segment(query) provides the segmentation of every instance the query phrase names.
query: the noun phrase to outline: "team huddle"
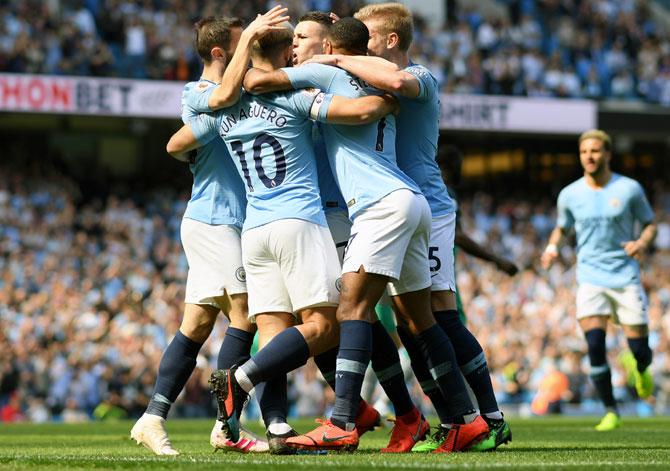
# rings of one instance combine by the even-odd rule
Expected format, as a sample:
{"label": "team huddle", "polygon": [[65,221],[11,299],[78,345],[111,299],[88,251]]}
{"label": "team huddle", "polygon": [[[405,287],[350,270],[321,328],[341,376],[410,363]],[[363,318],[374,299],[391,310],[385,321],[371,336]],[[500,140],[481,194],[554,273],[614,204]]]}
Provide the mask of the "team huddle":
{"label": "team huddle", "polygon": [[[131,437],[161,455],[177,455],[164,428],[168,412],[194,369],[198,353],[221,311],[230,321],[210,383],[220,410],[209,441],[215,449],[283,454],[329,450],[355,451],[363,434],[380,424],[380,414],[361,397],[362,382],[369,363],[393,406],[396,417],[386,453],[492,450],[511,440],[511,431],[497,404],[482,347],[458,316],[454,267],[454,242],[457,204],[448,193],[436,161],[439,126],[438,83],[429,71],[407,57],[412,38],[412,15],[405,7],[394,2],[365,6],[349,19],[313,11],[300,18],[294,30],[287,22],[286,8],[276,7],[243,28],[239,20],[209,18],[196,24],[196,48],[205,65],[201,79],[185,86],[182,98],[183,127],[171,137],[166,149],[173,157],[190,163],[195,183],[182,223],[182,241],[189,265],[183,322],[162,358],[154,394],[145,413],[132,428]],[[305,364],[311,357],[336,395],[331,416],[310,432],[299,436],[288,422],[287,373]],[[374,312],[379,302],[392,305],[399,336],[410,357],[413,374],[435,407],[440,423],[433,431],[414,403],[405,383],[396,344]],[[241,428],[240,416],[250,391],[255,390],[266,429],[266,441]],[[260,350],[251,358],[250,349],[257,330]],[[478,403],[473,404],[466,382]]]}

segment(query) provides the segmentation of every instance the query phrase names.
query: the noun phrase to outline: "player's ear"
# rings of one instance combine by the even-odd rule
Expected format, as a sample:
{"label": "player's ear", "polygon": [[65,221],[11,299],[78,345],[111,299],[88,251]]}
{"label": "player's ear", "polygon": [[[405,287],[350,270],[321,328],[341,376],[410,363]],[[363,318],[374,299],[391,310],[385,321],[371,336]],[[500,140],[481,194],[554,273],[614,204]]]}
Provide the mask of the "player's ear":
{"label": "player's ear", "polygon": [[324,39],[323,46],[323,52],[328,55],[332,54],[333,48],[332,44],[328,39]]}
{"label": "player's ear", "polygon": [[211,49],[210,54],[212,61],[222,61],[226,62],[227,60],[227,55],[224,49],[220,47],[216,46]]}
{"label": "player's ear", "polygon": [[291,45],[287,46],[283,53],[284,63],[286,63],[287,68],[288,67],[292,65],[293,47],[292,43]]}
{"label": "player's ear", "polygon": [[391,49],[395,47],[398,44],[399,40],[397,33],[393,32],[391,32],[391,33],[387,35],[387,49]]}

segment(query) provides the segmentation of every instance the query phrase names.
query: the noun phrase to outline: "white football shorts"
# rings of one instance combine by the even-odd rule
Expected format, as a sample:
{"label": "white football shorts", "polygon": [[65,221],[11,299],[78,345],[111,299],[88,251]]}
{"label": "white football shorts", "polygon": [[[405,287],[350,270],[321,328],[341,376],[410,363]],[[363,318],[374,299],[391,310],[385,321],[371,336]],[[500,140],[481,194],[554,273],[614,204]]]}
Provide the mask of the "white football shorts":
{"label": "white football shorts", "polygon": [[425,289],[431,285],[431,281],[428,260],[428,248],[431,224],[431,212],[425,197],[404,189],[393,192],[361,211],[353,221],[350,238],[344,258],[342,272],[357,272],[362,265],[366,272],[388,276],[391,280],[387,290],[391,296]]}
{"label": "white football shorts", "polygon": [[181,240],[189,267],[186,286],[185,302],[191,304],[202,304],[222,308],[215,299],[226,294],[231,295],[247,292],[245,271],[243,267],[240,229],[231,225],[212,225],[184,217],[181,224]]}
{"label": "white football shorts", "polygon": [[621,288],[609,288],[581,282],[578,287],[576,299],[577,305],[577,319],[592,316],[611,316],[614,323],[625,325],[648,325],[648,299],[640,283],[634,283]]}
{"label": "white football shorts", "polygon": [[326,306],[337,306],[339,299],[336,283],[340,273],[336,249],[328,229],[317,224],[299,219],[282,219],[245,231],[242,235],[242,250],[249,294],[249,316],[252,320],[258,313],[277,312],[297,313],[303,309]]}
{"label": "white football shorts", "polygon": [[456,213],[451,213],[446,215],[432,218],[429,249],[428,250],[428,256],[430,267],[430,273],[432,281],[431,291],[442,291],[447,290],[456,292],[454,251],[456,220]]}
{"label": "white football shorts", "polygon": [[325,213],[329,229],[337,250],[340,266],[342,265],[345,250],[350,236],[352,224],[351,220],[348,217],[347,211],[341,210],[334,210]]}

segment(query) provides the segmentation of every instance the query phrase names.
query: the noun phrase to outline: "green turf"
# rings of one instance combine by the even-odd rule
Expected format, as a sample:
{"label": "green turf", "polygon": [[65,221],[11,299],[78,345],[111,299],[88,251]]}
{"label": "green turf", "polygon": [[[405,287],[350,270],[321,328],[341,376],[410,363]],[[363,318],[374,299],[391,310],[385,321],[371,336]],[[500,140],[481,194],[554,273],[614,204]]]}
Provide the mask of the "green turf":
{"label": "green turf", "polygon": [[[57,469],[74,468],[157,469],[161,468],[182,469],[252,470],[261,469],[380,469],[515,468],[576,468],[597,467],[611,469],[670,469],[670,417],[645,419],[624,418],[624,427],[613,432],[601,433],[593,430],[596,419],[554,418],[511,421],[514,441],[492,453],[462,453],[447,455],[381,455],[376,451],[388,441],[388,428],[367,434],[363,439],[359,451],[354,454],[329,454],[325,456],[301,456],[279,457],[267,455],[243,455],[235,453],[213,453],[208,443],[211,422],[172,420],[168,425],[173,444],[183,454],[178,457],[157,457],[128,439],[131,422],[99,423],[80,425],[60,425],[0,424],[0,469],[42,468]],[[314,423],[299,420],[294,424],[299,431],[307,431]]]}

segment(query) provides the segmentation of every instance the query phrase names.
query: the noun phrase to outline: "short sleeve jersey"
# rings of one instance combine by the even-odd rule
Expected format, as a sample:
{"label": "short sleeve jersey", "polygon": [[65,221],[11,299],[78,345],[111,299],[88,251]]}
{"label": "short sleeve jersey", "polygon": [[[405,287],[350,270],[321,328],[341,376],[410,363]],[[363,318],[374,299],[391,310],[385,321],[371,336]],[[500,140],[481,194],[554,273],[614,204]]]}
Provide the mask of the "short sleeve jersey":
{"label": "short sleeve jersey", "polygon": [[[228,151],[221,139],[208,139],[198,151],[194,163],[189,166],[193,176],[192,193],[185,212],[184,217],[212,225],[233,225],[241,228],[245,218],[246,197],[242,181],[237,174],[234,164],[228,156]],[[182,95],[182,121],[187,124],[196,119],[202,109],[202,101],[208,95],[208,91],[216,87],[216,83],[205,80],[190,82],[185,85]]]}
{"label": "short sleeve jersey", "polygon": [[202,114],[190,124],[197,140],[207,141],[217,134],[224,141],[239,174],[243,179],[247,193],[247,213],[243,231],[278,220],[293,218],[309,221],[323,226],[327,226],[319,195],[316,165],[311,137],[312,123],[309,119],[311,107],[316,100],[323,100],[323,108],[327,109],[330,98],[313,90],[285,93],[279,93],[256,96],[243,92],[237,104],[211,114]]}
{"label": "short sleeve jersey", "polygon": [[[328,124],[322,124],[323,135],[330,165],[336,182],[348,207],[349,217],[353,220],[361,210],[373,204],[392,192],[401,189],[406,189],[420,194],[420,188],[405,174],[400,170],[396,162],[395,144],[396,132],[395,116],[389,115],[374,123],[355,126]],[[320,64],[309,64],[299,67],[282,69],[288,76],[294,89],[316,87],[328,93],[354,98],[381,93],[366,83],[338,68]],[[320,120],[324,120],[327,110],[322,107],[319,113]]]}
{"label": "short sleeve jersey", "polygon": [[400,169],[408,175],[419,187],[429,203],[433,217],[442,216],[456,211],[457,203],[449,196],[436,161],[438,143],[440,110],[439,103],[439,90],[437,81],[428,69],[420,65],[411,63],[404,70],[417,79],[420,87],[419,95],[415,98],[410,98],[399,96],[400,112],[396,119],[397,134],[396,141],[397,162]]}
{"label": "short sleeve jersey", "polygon": [[577,240],[577,282],[612,288],[620,288],[633,283],[639,283],[639,264],[635,259],[626,255],[621,243],[636,239],[636,223],[647,224],[653,220],[653,212],[641,186],[633,179],[614,173],[608,183],[601,189],[594,189],[588,186],[584,177],[565,187],[560,193],[558,199],[558,226],[564,229],[575,228]]}

